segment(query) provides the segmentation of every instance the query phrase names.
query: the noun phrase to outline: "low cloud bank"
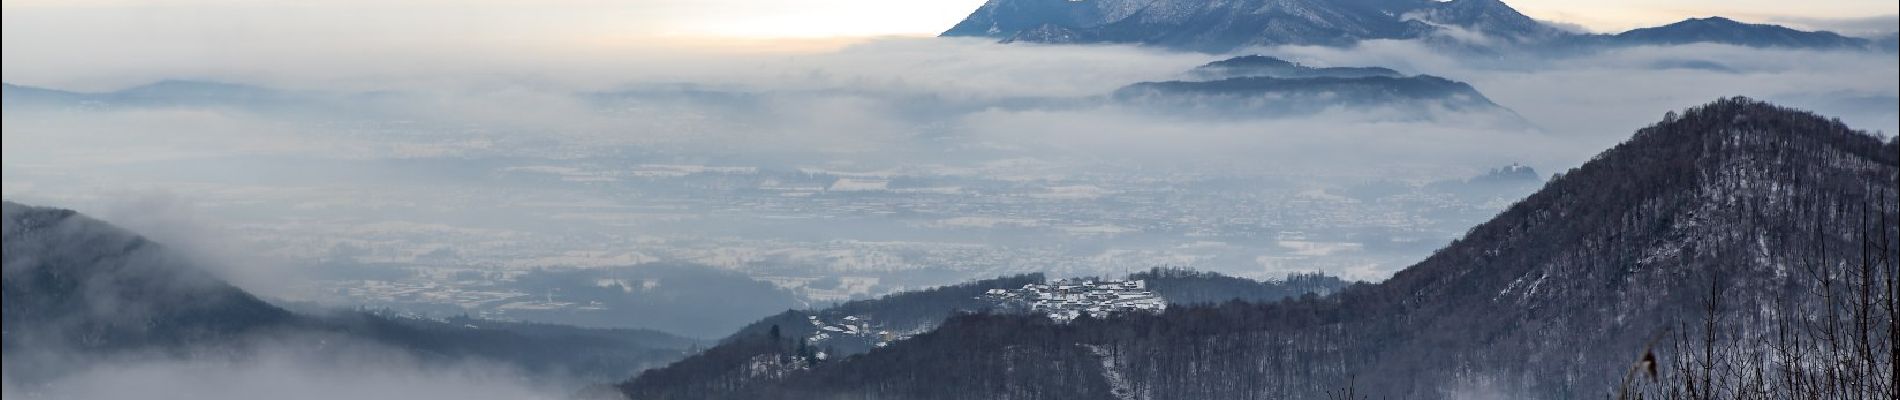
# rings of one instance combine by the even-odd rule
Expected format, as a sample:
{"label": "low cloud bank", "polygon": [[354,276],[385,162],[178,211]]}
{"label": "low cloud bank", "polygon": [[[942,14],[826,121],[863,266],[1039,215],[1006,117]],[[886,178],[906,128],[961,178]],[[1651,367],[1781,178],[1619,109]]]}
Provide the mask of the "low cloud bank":
{"label": "low cloud bank", "polygon": [[[533,382],[504,366],[471,361],[459,363],[430,363],[408,358],[402,350],[350,342],[336,338],[300,338],[252,349],[210,348],[192,352],[201,355],[182,357],[153,355],[115,358],[112,362],[87,364],[74,372],[45,382],[23,382],[8,374],[4,396],[10,399],[185,399],[200,400],[245,399],[323,400],[338,399],[416,399],[420,398],[520,400],[568,398],[578,386],[573,382]],[[46,367],[41,365],[8,365],[9,369]],[[39,357],[34,360],[57,360],[57,357]]]}

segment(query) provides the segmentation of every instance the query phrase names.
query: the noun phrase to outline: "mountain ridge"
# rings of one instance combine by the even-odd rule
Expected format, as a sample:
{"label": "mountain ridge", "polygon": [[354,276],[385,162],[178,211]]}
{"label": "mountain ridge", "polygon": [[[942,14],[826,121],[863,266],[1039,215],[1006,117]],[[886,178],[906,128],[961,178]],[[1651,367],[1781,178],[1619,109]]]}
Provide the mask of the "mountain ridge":
{"label": "mountain ridge", "polygon": [[1824,31],[1801,31],[1777,25],[1740,23],[1723,17],[1695,18],[1658,27],[1642,28],[1615,34],[1585,34],[1567,31],[1529,17],[1500,0],[1243,0],[1227,2],[1202,2],[1187,0],[989,0],[940,35],[946,37],[988,37],[1005,43],[1022,42],[1065,44],[1098,43],[1128,43],[1219,54],[1249,47],[1284,45],[1345,46],[1368,40],[1420,40],[1453,48],[1568,48],[1574,46],[1615,46],[1698,43],[1718,43],[1758,47],[1781,47],[1831,49],[1878,49],[1885,44]]}
{"label": "mountain ridge", "polygon": [[1669,45],[1699,43],[1713,43],[1734,44],[1755,47],[1782,47],[1828,49],[1857,49],[1870,48],[1874,44],[1867,39],[1848,37],[1829,31],[1802,31],[1779,25],[1746,23],[1719,16],[1692,18],[1662,26],[1629,30],[1605,38],[1624,45]]}
{"label": "mountain ridge", "polygon": [[1493,102],[1470,84],[1432,75],[1406,75],[1384,67],[1312,67],[1269,56],[1245,55],[1207,63],[1186,72],[1181,80],[1135,83],[1121,87],[1109,96],[1113,100],[1145,109],[1201,117],[1228,118],[1266,118],[1311,114],[1340,108],[1361,111],[1377,111],[1382,117],[1419,120],[1437,120],[1446,112],[1493,114],[1499,121],[1518,126],[1531,125],[1513,111]]}
{"label": "mountain ridge", "polygon": [[1452,24],[1486,33],[1508,33],[1535,36],[1548,29],[1494,0],[1460,0],[1444,3],[1422,0],[1250,0],[1208,3],[1179,0],[1121,0],[1099,1],[1035,0],[992,0],[979,7],[967,18],[941,35],[990,37],[1009,42],[1074,43],[1143,43],[1183,49],[1217,52],[1248,46],[1288,44],[1297,45],[1343,45],[1366,39],[1421,38],[1436,30],[1433,24]]}

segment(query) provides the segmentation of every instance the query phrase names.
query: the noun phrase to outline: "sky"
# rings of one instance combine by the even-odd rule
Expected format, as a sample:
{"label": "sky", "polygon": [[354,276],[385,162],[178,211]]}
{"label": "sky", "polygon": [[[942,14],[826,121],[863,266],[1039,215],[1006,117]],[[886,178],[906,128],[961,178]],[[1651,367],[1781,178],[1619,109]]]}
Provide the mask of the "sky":
{"label": "sky", "polygon": [[[953,25],[982,4],[983,0],[423,0],[392,1],[366,0],[178,0],[159,2],[125,0],[0,0],[0,31],[6,68],[0,78],[8,82],[86,90],[114,89],[156,79],[193,78],[270,82],[271,76],[247,76],[288,70],[366,65],[426,75],[479,65],[487,72],[506,70],[513,74],[543,76],[574,72],[546,70],[538,60],[626,57],[632,54],[807,54],[833,51],[880,37],[929,37]],[[1756,0],[1513,0],[1508,2],[1530,16],[1603,33],[1711,15],[1860,34],[1894,32],[1900,4],[1889,0],[1823,0],[1799,2]],[[625,68],[624,63],[602,63],[599,68]]]}

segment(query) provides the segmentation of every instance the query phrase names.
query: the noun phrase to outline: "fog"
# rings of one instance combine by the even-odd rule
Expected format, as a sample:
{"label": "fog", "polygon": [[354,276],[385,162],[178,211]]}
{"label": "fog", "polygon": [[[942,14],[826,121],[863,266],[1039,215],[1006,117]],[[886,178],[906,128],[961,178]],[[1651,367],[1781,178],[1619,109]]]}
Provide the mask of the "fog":
{"label": "fog", "polygon": [[[1074,135],[1099,130],[1119,144],[1091,150],[1160,148],[1170,158],[1178,146],[1206,142],[1222,148],[1248,148],[1257,142],[1306,154],[1325,153],[1283,143],[1293,135],[1311,141],[1365,144],[1356,134],[1283,134],[1316,130],[1385,135],[1395,149],[1415,148],[1414,139],[1443,147],[1517,151],[1493,156],[1553,166],[1573,164],[1667,112],[1724,96],[1751,96],[1836,115],[1863,129],[1894,131],[1894,59],[1879,53],[1755,49],[1715,45],[1627,48],[1567,57],[1474,55],[1440,51],[1412,42],[1380,41],[1349,48],[1301,47],[1257,49],[1251,51],[1323,66],[1381,66],[1464,81],[1532,123],[1536,146],[1460,146],[1528,136],[1518,132],[1484,126],[1395,125],[1351,111],[1286,120],[1211,124],[1167,118],[1131,119],[1128,111],[1107,107],[1052,110],[1008,108],[1002,101],[1023,98],[1084,98],[1103,95],[1132,82],[1177,79],[1181,71],[1220,57],[1122,46],[997,45],[980,40],[888,38],[812,52],[708,54],[684,49],[648,48],[549,57],[488,55],[536,62],[532,71],[515,70],[505,62],[482,62],[403,73],[401,57],[328,66],[317,56],[247,56],[228,62],[192,58],[193,72],[157,72],[140,64],[136,71],[93,71],[112,66],[35,68],[35,60],[62,58],[21,56],[24,65],[8,69],[7,82],[67,89],[111,90],[166,79],[197,79],[337,94],[394,91],[402,94],[373,104],[377,112],[465,129],[436,137],[338,135],[334,127],[307,126],[229,110],[181,108],[118,110],[45,128],[10,117],[8,139],[10,164],[101,163],[240,155],[298,154],[337,157],[418,157],[510,155],[539,150],[575,157],[573,147],[666,145],[697,154],[805,153],[802,161],[843,157],[910,162],[943,134],[981,139],[979,145],[1011,149],[1075,144]],[[658,90],[678,87],[744,96],[724,103],[651,97],[607,111],[576,94]],[[1259,132],[1183,141],[1165,130]],[[1082,123],[1107,122],[1087,129],[1048,129],[1039,122],[1052,115]],[[1467,154],[1418,152],[1411,157],[1468,161]],[[1397,132],[1463,130],[1456,140]],[[496,141],[538,142],[536,146],[500,151]],[[61,84],[124,81],[108,88]],[[349,119],[351,115],[308,115],[317,120]],[[268,78],[215,69],[282,74]],[[60,135],[21,132],[60,129]],[[55,136],[62,145],[34,142]],[[1364,158],[1385,161],[1389,153]]]}
{"label": "fog", "polygon": [[[534,381],[505,365],[475,360],[460,362],[423,362],[407,356],[407,350],[364,344],[337,337],[304,337],[292,335],[262,341],[186,351],[197,356],[183,357],[154,354],[117,356],[110,362],[87,363],[50,381],[15,381],[10,373],[5,382],[4,396],[13,399],[190,399],[194,400],[251,399],[405,399],[430,398],[483,399],[569,399],[583,384],[564,380]],[[47,364],[58,359],[9,354],[35,361],[31,364],[10,364],[10,368],[56,368]]]}
{"label": "fog", "polygon": [[[9,108],[4,135],[6,197],[87,210],[109,210],[151,195],[202,210],[226,235],[192,231],[171,242],[244,244],[243,250],[293,262],[233,262],[250,266],[327,260],[341,244],[370,248],[375,260],[414,265],[417,255],[447,248],[463,264],[493,267],[660,261],[693,261],[733,269],[811,270],[813,275],[875,271],[953,270],[931,279],[884,284],[883,291],[1002,273],[1043,270],[1085,274],[1185,263],[1259,278],[1312,269],[1378,280],[1489,213],[1421,216],[1441,226],[1392,238],[1426,243],[1363,259],[1280,259],[1274,254],[1185,255],[1152,246],[1191,246],[1194,238],[1129,234],[1129,222],[1044,217],[1036,226],[1070,232],[1056,241],[1077,261],[964,267],[892,254],[923,250],[837,249],[836,242],[882,239],[981,245],[1033,232],[924,229],[942,222],[882,219],[840,210],[860,222],[814,226],[745,217],[702,204],[656,216],[651,207],[709,200],[680,192],[737,185],[799,187],[797,174],[821,174],[820,189],[850,179],[915,181],[915,190],[971,192],[1000,181],[1031,192],[1094,186],[1092,198],[1141,190],[1142,183],[1238,178],[1262,183],[1222,188],[1330,195],[1363,183],[1419,184],[1468,178],[1493,167],[1520,162],[1548,174],[1572,167],[1668,112],[1726,96],[1747,95],[1836,116],[1861,129],[1896,131],[1896,63],[1890,54],[1768,49],[1714,45],[1614,48],[1556,56],[1448,52],[1410,41],[1374,41],[1351,47],[1282,47],[1247,50],[1317,66],[1380,66],[1468,82],[1509,114],[1437,110],[1422,119],[1389,109],[1343,108],[1290,117],[1203,118],[1115,103],[1103,97],[1128,83],[1183,79],[1186,69],[1226,57],[1125,46],[1004,45],[969,39],[882,38],[831,48],[772,51],[712,51],[661,46],[520,53],[505,45],[489,49],[409,49],[387,58],[330,60],[331,55],[246,53],[283,49],[232,49],[230,59],[155,58],[176,68],[134,64],[57,65],[57,54],[8,48],[28,57],[7,71],[9,83],[100,93],[172,78],[234,83],[272,92],[266,103],[174,103],[50,109]],[[670,184],[627,168],[688,164],[705,182]],[[1090,216],[1132,211],[1126,205],[1053,203]],[[756,178],[707,178],[704,168],[764,168]],[[469,247],[499,240],[523,242],[484,256]],[[1414,209],[1342,211],[1357,219]],[[439,58],[441,51],[477,52],[475,59]],[[135,221],[170,212],[120,213]],[[404,236],[396,246],[365,235]],[[875,207],[902,200],[861,200]],[[171,220],[147,230],[163,235]]]}

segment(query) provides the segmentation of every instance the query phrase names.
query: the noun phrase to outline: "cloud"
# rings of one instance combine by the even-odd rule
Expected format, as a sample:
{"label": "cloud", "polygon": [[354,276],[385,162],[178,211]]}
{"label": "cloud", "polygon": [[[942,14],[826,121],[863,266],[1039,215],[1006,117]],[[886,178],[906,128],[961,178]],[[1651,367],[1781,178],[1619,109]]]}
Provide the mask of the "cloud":
{"label": "cloud", "polygon": [[1598,33],[1593,31],[1588,27],[1584,25],[1576,23],[1562,21],[1538,19],[1538,22],[1559,30],[1575,34],[1583,34]]}
{"label": "cloud", "polygon": [[[1004,147],[1039,146],[998,132],[1023,130],[1008,123],[1036,124],[1037,132],[1062,131],[1060,126],[1038,121],[1060,114],[1082,127],[1109,120],[1121,126],[1153,125],[1155,149],[1175,149],[1181,136],[1163,134],[1167,125],[1196,126],[1198,122],[1091,106],[1053,110],[1006,106],[1013,98],[1087,99],[1136,81],[1175,79],[1181,71],[1215,58],[1123,46],[998,45],[975,39],[886,39],[805,55],[639,53],[646,62],[621,75],[595,75],[593,84],[548,83],[551,78],[530,74],[497,83],[497,74],[445,71],[432,78],[449,83],[442,87],[405,90],[374,103],[378,112],[414,118],[424,123],[389,136],[337,131],[335,124],[285,123],[250,114],[190,109],[110,112],[88,120],[58,121],[62,136],[28,132],[10,118],[7,156],[51,162],[122,162],[139,159],[284,154],[342,157],[545,156],[632,146],[656,146],[729,156],[766,155],[785,160],[850,157],[908,160],[937,149],[942,133],[976,137]],[[1893,115],[1875,110],[1841,109],[1833,98],[1893,98],[1895,61],[1876,53],[1756,49],[1711,45],[1625,48],[1567,57],[1509,56],[1475,59],[1407,41],[1373,41],[1352,48],[1282,47],[1256,50],[1318,66],[1389,66],[1408,73],[1430,74],[1465,81],[1561,140],[1552,145],[1577,153],[1550,161],[1563,165],[1589,156],[1570,141],[1582,137],[1607,146],[1664,112],[1725,96],[1744,95],[1812,107],[1872,129],[1893,130]],[[1274,122],[1319,132],[1362,130],[1353,113],[1333,113]],[[602,109],[575,93],[629,90],[657,93]],[[332,69],[330,78],[375,83],[385,72],[368,65],[365,70]],[[730,95],[717,101],[652,88],[683,83],[698,91]],[[579,59],[549,59],[550,76],[568,68],[592,68]],[[1385,123],[1362,128],[1436,132],[1446,128]],[[1353,135],[1318,134],[1281,144],[1308,143]],[[1711,65],[1728,72],[1675,68],[1670,65]],[[1069,140],[1099,140],[1117,136],[1076,134]],[[601,63],[611,65],[626,56],[603,53]],[[165,133],[130,134],[129,125]],[[316,115],[303,118],[320,121],[348,116]],[[1136,137],[1121,135],[1116,140],[1127,144]],[[1254,137],[1238,135],[1205,140]]]}
{"label": "cloud", "polygon": [[205,211],[198,201],[175,192],[156,188],[147,188],[142,190],[128,190],[102,197],[94,204],[78,204],[73,206],[92,206],[98,212],[91,215],[165,246],[167,252],[249,292],[271,299],[283,299],[301,280],[308,279],[308,274],[295,268],[296,262],[267,256],[270,251],[243,240],[242,234],[229,228],[237,224]]}
{"label": "cloud", "polygon": [[[552,256],[530,250],[647,246],[627,239],[627,227],[589,230],[547,220],[526,204],[622,205],[646,201],[630,193],[637,165],[671,163],[762,168],[779,171],[828,169],[884,175],[969,176],[1024,182],[1166,175],[1276,177],[1282,185],[1337,186],[1376,180],[1416,182],[1462,178],[1517,161],[1551,174],[1577,165],[1669,112],[1731,95],[1756,97],[1840,117],[1854,127],[1897,132],[1900,62],[1884,54],[1704,45],[1618,48],[1574,54],[1460,54],[1409,41],[1372,41],[1351,47],[1270,47],[1251,50],[1315,66],[1378,66],[1465,81],[1533,126],[1500,123],[1495,115],[1434,109],[1426,120],[1379,108],[1331,109],[1283,118],[1204,118],[1104,101],[1101,97],[1130,82],[1180,79],[1183,71],[1222,57],[1125,46],[1001,45],[984,40],[887,38],[813,52],[711,53],[658,48],[632,52],[577,53],[537,59],[538,67],[476,63],[405,78],[403,59],[293,67],[271,80],[201,71],[219,80],[304,89],[328,100],[289,112],[231,107],[146,107],[28,112],[8,109],[4,130],[7,195],[96,211],[128,193],[172,193],[184,203],[263,216],[299,215],[310,219],[268,222],[314,231],[306,241],[265,242],[283,257],[320,257],[339,244],[369,237],[431,248],[454,247],[462,257],[505,265]],[[756,232],[757,222],[682,211],[671,224],[635,218],[641,236],[692,238]],[[16,72],[43,81],[129,80],[157,73],[129,63],[69,71]],[[784,222],[786,236],[863,238],[884,231]],[[508,168],[536,165],[574,169],[557,185],[506,172]],[[458,228],[447,233],[377,228],[376,220]],[[472,249],[526,238],[558,238],[484,254]],[[230,68],[268,70],[277,62],[243,58]],[[735,178],[720,184],[754,189],[768,183]],[[231,235],[206,232],[179,235],[219,238]],[[773,182],[822,187],[830,182]],[[1382,260],[1374,269],[1401,266]]]}
{"label": "cloud", "polygon": [[[205,271],[211,275],[188,273],[160,278],[177,279],[175,286],[190,287],[222,284],[211,280],[227,282],[270,299],[281,299],[308,275],[292,266],[298,263],[270,256],[270,249],[255,245],[231,227],[236,223],[203,210],[202,199],[189,198],[167,188],[101,188],[78,197],[52,198],[33,195],[9,195],[8,200],[39,206],[53,206],[80,211],[92,219],[69,220],[65,226],[49,230],[63,236],[41,238],[55,242],[99,238],[128,241],[134,234],[158,244],[164,249],[142,248],[113,260],[139,266],[126,270],[139,272],[160,271],[168,273],[183,271]],[[93,310],[106,315],[143,315],[143,304],[131,304],[124,310]],[[102,281],[89,283],[88,290],[118,290],[123,288]],[[123,293],[101,292],[90,295],[95,299],[119,299]],[[91,259],[100,255],[75,253],[63,255],[75,259]],[[78,252],[99,250],[67,247],[57,248]],[[101,231],[109,224],[121,231]],[[24,262],[9,268],[32,265]]]}
{"label": "cloud", "polygon": [[1421,23],[1432,27],[1431,36],[1448,40],[1454,43],[1483,47],[1497,46],[1501,38],[1492,37],[1480,31],[1469,29],[1459,26],[1433,22],[1427,19],[1427,12],[1419,11],[1405,14],[1400,16],[1401,21]]}
{"label": "cloud", "polygon": [[43,114],[10,111],[6,126],[0,129],[1,148],[9,165],[55,167],[114,165],[166,160],[322,152],[342,153],[326,146],[344,146],[348,141],[298,134],[280,121],[272,121],[212,108],[155,108],[103,112]]}
{"label": "cloud", "polygon": [[[109,362],[80,364],[69,373],[46,381],[20,380],[8,371],[4,396],[10,399],[72,400],[137,398],[193,400],[254,399],[313,400],[348,399],[482,399],[509,400],[564,399],[575,390],[574,382],[533,382],[509,367],[481,362],[425,362],[409,357],[407,351],[330,336],[288,335],[249,343],[177,352],[196,355],[184,357],[155,354],[120,356]],[[60,360],[55,357],[36,357],[34,361]]]}
{"label": "cloud", "polygon": [[[1168,118],[1155,116],[1151,111],[1111,107],[1063,111],[986,111],[964,119],[966,131],[991,143],[1006,143],[1097,163],[1202,171],[1226,171],[1233,174],[1323,177],[1386,177],[1398,180],[1423,180],[1463,174],[1466,164],[1503,164],[1518,160],[1547,160],[1565,139],[1521,129],[1495,129],[1489,124],[1464,125],[1423,121],[1389,121],[1374,117],[1380,110],[1340,109],[1297,118],[1242,120]],[[1446,118],[1460,118],[1465,114],[1441,111]],[[1493,116],[1473,114],[1471,118],[1489,118]]]}

